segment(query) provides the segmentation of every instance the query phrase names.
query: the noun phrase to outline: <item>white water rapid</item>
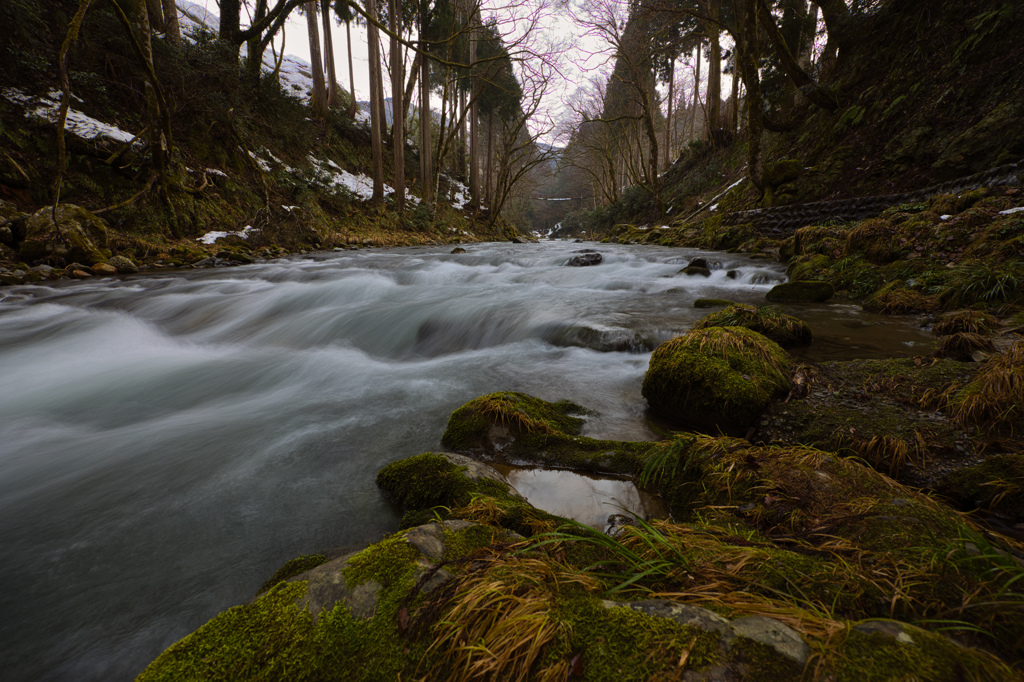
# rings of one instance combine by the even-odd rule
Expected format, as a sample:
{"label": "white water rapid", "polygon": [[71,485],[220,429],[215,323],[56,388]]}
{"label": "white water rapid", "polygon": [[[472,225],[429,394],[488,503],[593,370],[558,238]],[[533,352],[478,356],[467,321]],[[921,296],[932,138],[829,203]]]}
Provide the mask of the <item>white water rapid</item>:
{"label": "white water rapid", "polygon": [[[694,298],[713,297],[760,303],[769,287],[783,278],[782,265],[736,255],[701,253],[717,266],[710,278],[675,275],[696,252],[670,248],[547,243],[470,245],[466,254],[450,255],[444,247],[329,253],[228,269],[160,272],[139,277],[0,288],[0,678],[15,680],[127,680],[165,648],[225,608],[248,600],[279,565],[298,554],[377,540],[396,529],[398,517],[373,483],[378,468],[397,459],[437,448],[449,413],[473,397],[497,390],[519,390],[550,400],[569,398],[599,412],[587,425],[587,436],[653,440],[639,389],[651,347],[683,331],[708,311],[693,309]],[[580,268],[562,265],[584,245],[603,252],[603,264]]]}

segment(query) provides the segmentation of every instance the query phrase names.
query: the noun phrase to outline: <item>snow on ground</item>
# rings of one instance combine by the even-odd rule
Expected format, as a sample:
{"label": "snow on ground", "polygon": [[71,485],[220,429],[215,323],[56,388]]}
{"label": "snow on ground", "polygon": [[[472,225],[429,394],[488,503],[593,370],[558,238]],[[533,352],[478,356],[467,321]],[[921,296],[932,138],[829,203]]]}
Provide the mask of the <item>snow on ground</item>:
{"label": "snow on ground", "polygon": [[1021,212],[1024,212],[1024,206],[1020,207],[1017,207],[1002,211],[999,212],[1000,215],[1010,215]]}
{"label": "snow on ground", "polygon": [[[74,109],[69,108],[65,124],[65,131],[87,140],[106,139],[121,143],[127,143],[135,139],[134,135],[113,125],[102,122]],[[22,105],[26,110],[26,117],[37,117],[53,123],[58,122],[62,93],[58,90],[53,90],[42,96],[33,96],[14,88],[4,88],[0,93],[11,102]],[[143,143],[137,140],[133,146],[142,147]]]}
{"label": "snow on ground", "polygon": [[237,236],[243,238],[247,238],[249,234],[258,230],[250,225],[246,225],[241,231],[212,231],[205,234],[201,237],[197,238],[198,242],[209,245],[213,245],[219,237]]}

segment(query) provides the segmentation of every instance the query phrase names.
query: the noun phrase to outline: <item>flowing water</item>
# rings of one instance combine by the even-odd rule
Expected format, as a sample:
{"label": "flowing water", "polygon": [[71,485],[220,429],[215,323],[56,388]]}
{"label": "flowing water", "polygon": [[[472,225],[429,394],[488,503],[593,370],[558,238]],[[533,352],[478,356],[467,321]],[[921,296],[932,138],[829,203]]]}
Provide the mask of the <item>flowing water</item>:
{"label": "flowing water", "polygon": [[[329,253],[229,269],[163,272],[140,277],[0,288],[0,679],[128,680],[160,651],[230,605],[247,601],[281,563],[301,553],[374,541],[397,528],[398,516],[373,484],[376,471],[390,461],[437,448],[449,413],[471,398],[495,390],[519,390],[550,400],[569,398],[597,411],[584,434],[602,438],[655,439],[639,391],[651,347],[681,332],[706,313],[691,306],[701,296],[756,302],[784,276],[781,265],[736,255],[704,253],[716,267],[710,278],[674,276],[696,252],[679,249],[598,245],[605,263],[584,269],[562,266],[580,244],[548,243],[537,245],[472,245],[460,256],[439,247]],[[922,353],[929,339],[914,327],[865,315],[852,305],[795,308],[818,333],[810,358]]]}

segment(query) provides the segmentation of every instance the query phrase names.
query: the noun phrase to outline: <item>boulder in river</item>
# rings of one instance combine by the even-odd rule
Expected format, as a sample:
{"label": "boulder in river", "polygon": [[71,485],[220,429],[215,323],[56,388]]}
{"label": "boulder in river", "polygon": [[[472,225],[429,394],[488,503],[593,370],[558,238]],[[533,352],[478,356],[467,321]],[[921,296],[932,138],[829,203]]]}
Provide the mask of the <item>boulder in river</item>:
{"label": "boulder in river", "polygon": [[792,281],[776,285],[765,295],[765,299],[772,302],[823,302],[829,300],[834,294],[834,288],[831,283],[823,281]]}
{"label": "boulder in river", "polygon": [[601,440],[578,436],[585,421],[579,416],[587,413],[587,409],[568,401],[548,402],[519,392],[498,392],[475,398],[453,412],[442,437],[442,445],[458,453],[588,472],[610,473],[631,475],[637,473],[644,454],[650,447],[650,443]]}
{"label": "boulder in river", "polygon": [[705,329],[711,327],[726,327],[733,326],[746,328],[763,335],[785,348],[810,345],[813,337],[810,327],[800,319],[782,312],[776,308],[768,306],[757,307],[750,305],[736,303],[703,318],[694,325],[693,329]]}
{"label": "boulder in river", "polygon": [[468,253],[466,249],[462,247],[454,247],[450,253],[454,255],[455,254],[463,254]]}
{"label": "boulder in river", "polygon": [[653,411],[674,421],[688,424],[705,432],[734,432],[747,428],[769,404],[772,398],[788,391],[791,359],[779,345],[760,334],[741,327],[712,327],[707,329],[696,330],[663,343],[653,353],[642,386],[642,394]]}
{"label": "boulder in river", "polygon": [[597,265],[603,262],[603,256],[597,252],[585,252],[570,258],[565,264],[566,266],[575,267],[583,267]]}
{"label": "boulder in river", "polygon": [[63,204],[57,208],[57,225],[54,224],[52,207],[42,208],[25,221],[25,237],[19,247],[20,257],[27,262],[47,259],[61,263],[79,261],[90,266],[105,259],[109,252],[104,253],[108,245],[108,227],[105,221],[82,207],[70,204]]}

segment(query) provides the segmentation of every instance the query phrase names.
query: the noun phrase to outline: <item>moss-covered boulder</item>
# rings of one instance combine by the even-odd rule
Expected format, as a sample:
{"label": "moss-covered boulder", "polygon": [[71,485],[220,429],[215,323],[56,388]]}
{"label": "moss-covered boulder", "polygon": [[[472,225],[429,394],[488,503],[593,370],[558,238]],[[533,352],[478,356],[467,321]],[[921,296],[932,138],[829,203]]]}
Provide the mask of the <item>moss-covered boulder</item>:
{"label": "moss-covered boulder", "polygon": [[675,338],[659,346],[653,353],[642,387],[642,393],[652,410],[665,417],[706,432],[743,430],[766,408],[772,398],[788,391],[791,360],[778,344],[755,332],[739,327],[710,327]]}
{"label": "moss-covered boulder", "polygon": [[700,309],[719,307],[725,307],[733,305],[733,301],[724,299],[704,298],[694,300],[693,307]]}
{"label": "moss-covered boulder", "polygon": [[442,438],[442,445],[456,452],[505,460],[515,463],[527,463],[587,472],[632,474],[638,471],[650,443],[599,440],[580,436],[584,421],[579,415],[586,414],[586,409],[569,401],[549,402],[517,392],[498,392],[479,397],[467,403],[452,413]]}
{"label": "moss-covered boulder", "polygon": [[964,510],[982,509],[1000,517],[1010,524],[1016,524],[1024,521],[1024,456],[1020,453],[1008,453],[988,456],[981,463],[965,467],[950,474],[939,487],[939,492],[955,502]]}
{"label": "moss-covered boulder", "polygon": [[834,294],[834,288],[831,283],[823,281],[790,281],[775,286],[765,294],[765,300],[772,302],[823,302],[829,300]]}
{"label": "moss-covered boulder", "polygon": [[865,299],[862,306],[865,311],[886,314],[905,314],[929,312],[937,308],[937,301],[917,290],[908,287],[901,281],[897,280],[889,283]]}
{"label": "moss-covered boulder", "polygon": [[77,261],[89,265],[105,260],[109,253],[103,253],[108,246],[108,227],[105,221],[79,206],[64,203],[57,209],[55,226],[52,208],[41,209],[26,220],[25,227],[25,237],[19,248],[20,257],[27,262],[45,260],[61,265]]}
{"label": "moss-covered boulder", "polygon": [[474,496],[483,495],[491,499],[502,516],[505,526],[521,532],[530,524],[532,509],[500,473],[488,465],[459,454],[428,452],[392,463],[379,470],[376,481],[379,488],[405,512],[400,525],[404,528],[419,525],[438,518],[449,518],[452,509],[469,504]]}
{"label": "moss-covered boulder", "polygon": [[743,327],[767,337],[784,348],[809,345],[813,338],[812,330],[805,322],[793,316],[783,313],[776,308],[767,306],[757,307],[745,304],[731,304],[723,310],[704,317],[694,325],[694,329],[706,329],[712,327]]}

